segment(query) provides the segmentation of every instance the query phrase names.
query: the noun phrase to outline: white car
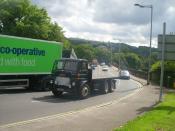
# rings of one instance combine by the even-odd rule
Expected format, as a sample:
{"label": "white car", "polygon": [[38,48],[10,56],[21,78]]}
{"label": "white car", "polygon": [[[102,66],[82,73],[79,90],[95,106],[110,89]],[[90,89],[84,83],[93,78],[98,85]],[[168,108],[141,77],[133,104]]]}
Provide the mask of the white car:
{"label": "white car", "polygon": [[107,65],[103,65],[105,66],[102,66],[102,71],[108,71],[108,69],[109,69]]}
{"label": "white car", "polygon": [[106,65],[105,62],[103,62],[99,65],[104,66]]}
{"label": "white car", "polygon": [[121,79],[128,79],[129,81],[130,77],[130,74],[128,70],[121,70],[119,74]]}

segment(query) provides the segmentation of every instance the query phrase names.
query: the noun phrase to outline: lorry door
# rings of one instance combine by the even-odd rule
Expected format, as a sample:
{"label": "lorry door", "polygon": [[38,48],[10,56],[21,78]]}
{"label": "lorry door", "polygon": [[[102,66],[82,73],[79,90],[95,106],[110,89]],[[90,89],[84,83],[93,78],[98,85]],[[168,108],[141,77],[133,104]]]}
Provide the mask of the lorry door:
{"label": "lorry door", "polygon": [[81,81],[82,80],[88,80],[88,66],[87,62],[83,61],[84,62],[80,62],[79,71]]}

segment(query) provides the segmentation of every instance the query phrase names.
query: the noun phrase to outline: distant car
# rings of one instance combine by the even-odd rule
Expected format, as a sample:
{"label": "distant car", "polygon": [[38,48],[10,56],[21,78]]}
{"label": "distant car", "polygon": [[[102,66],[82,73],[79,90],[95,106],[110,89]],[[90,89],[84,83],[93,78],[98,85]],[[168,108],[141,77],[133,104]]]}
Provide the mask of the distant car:
{"label": "distant car", "polygon": [[103,62],[99,65],[103,66],[107,65]]}
{"label": "distant car", "polygon": [[119,74],[121,79],[128,79],[129,81],[130,77],[130,74],[128,70],[121,70]]}
{"label": "distant car", "polygon": [[109,69],[107,65],[103,65],[105,66],[102,66],[102,71],[108,71],[108,69]]}
{"label": "distant car", "polygon": [[96,66],[97,68],[97,65],[93,64],[92,64],[91,66],[91,70],[92,68],[94,70]]}

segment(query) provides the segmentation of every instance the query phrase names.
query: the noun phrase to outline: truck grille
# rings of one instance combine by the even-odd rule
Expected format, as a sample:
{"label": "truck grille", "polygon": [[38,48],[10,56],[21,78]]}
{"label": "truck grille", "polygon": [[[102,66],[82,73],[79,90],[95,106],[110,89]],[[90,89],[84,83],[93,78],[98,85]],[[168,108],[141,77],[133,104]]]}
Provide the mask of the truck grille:
{"label": "truck grille", "polygon": [[56,77],[55,82],[56,85],[67,86],[69,87],[70,85],[70,78],[66,77]]}

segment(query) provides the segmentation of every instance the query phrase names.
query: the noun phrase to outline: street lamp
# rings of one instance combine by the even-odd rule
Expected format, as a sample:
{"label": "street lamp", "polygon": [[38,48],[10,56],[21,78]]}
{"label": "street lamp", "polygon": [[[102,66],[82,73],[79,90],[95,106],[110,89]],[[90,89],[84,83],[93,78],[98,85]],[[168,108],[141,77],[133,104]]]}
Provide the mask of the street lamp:
{"label": "street lamp", "polygon": [[119,43],[119,67],[118,65],[120,71],[121,67],[121,43]]}
{"label": "street lamp", "polygon": [[110,41],[107,43],[109,43],[110,51],[110,65],[112,65],[112,46]]}
{"label": "street lamp", "polygon": [[150,75],[151,61],[151,56],[152,52],[151,52],[152,38],[152,24],[153,10],[153,6],[151,5],[146,5],[134,4],[134,5],[139,7],[142,8],[150,8],[151,10],[151,19],[150,32],[150,40],[149,53],[149,59],[148,72],[147,84],[150,84]]}
{"label": "street lamp", "polygon": [[119,56],[118,63],[118,68],[120,71],[121,65],[121,41],[118,39],[113,38],[115,39],[112,40],[118,40],[119,47],[118,52]]}

